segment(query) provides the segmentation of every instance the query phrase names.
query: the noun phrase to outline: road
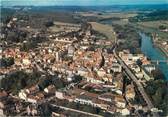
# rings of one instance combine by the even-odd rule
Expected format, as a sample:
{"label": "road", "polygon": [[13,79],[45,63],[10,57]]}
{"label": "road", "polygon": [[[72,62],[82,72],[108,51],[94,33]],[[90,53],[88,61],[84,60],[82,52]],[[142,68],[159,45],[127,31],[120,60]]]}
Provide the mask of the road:
{"label": "road", "polygon": [[86,112],[74,109],[65,107],[63,106],[59,106],[54,104],[50,104],[54,107],[57,107],[61,109],[75,112],[80,113],[91,116],[96,117],[104,117],[100,115],[99,115]]}
{"label": "road", "polygon": [[[146,93],[142,85],[137,79],[134,73],[132,73],[132,71],[130,69],[123,61],[116,53],[115,49],[115,47],[113,51],[114,55],[118,61],[122,66],[125,71],[135,84],[136,84],[137,88],[145,101],[147,105],[149,110],[152,110],[150,109],[154,108],[154,106],[151,101],[151,100]],[[154,117],[158,117],[160,116],[156,113],[152,113]]]}
{"label": "road", "polygon": [[34,61],[33,63],[34,63],[38,70],[39,71],[43,73],[47,72],[45,71]]}

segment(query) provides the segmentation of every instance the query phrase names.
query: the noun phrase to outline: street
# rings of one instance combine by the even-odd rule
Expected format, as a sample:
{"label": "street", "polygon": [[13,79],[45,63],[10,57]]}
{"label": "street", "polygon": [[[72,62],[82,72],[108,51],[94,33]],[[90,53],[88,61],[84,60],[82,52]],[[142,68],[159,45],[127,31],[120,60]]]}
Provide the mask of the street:
{"label": "street", "polygon": [[[123,61],[116,53],[115,49],[114,48],[113,52],[115,56],[118,61],[122,66],[125,71],[132,80],[137,86],[137,88],[145,101],[147,105],[149,110],[152,110],[150,109],[154,108],[154,106],[151,101],[147,94],[146,93],[142,85],[137,79],[136,77],[128,67]],[[152,116],[158,117],[160,116],[156,113],[151,113],[154,115]]]}

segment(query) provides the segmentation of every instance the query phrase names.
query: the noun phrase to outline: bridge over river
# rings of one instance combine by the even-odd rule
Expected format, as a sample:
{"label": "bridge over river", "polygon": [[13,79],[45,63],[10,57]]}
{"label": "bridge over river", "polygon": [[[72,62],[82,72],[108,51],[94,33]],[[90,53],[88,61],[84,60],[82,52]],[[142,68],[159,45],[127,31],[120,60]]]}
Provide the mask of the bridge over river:
{"label": "bridge over river", "polygon": [[162,63],[167,64],[168,66],[168,60],[151,60],[151,62],[157,64],[158,65]]}

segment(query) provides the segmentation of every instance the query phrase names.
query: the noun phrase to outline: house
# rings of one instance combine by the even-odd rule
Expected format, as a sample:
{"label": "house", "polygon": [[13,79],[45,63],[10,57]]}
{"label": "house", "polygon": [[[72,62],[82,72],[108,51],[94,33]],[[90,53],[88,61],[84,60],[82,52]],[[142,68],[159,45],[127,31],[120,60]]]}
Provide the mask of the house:
{"label": "house", "polygon": [[130,115],[130,109],[129,111],[126,107],[125,109],[122,109],[121,112],[122,116],[126,116]]}
{"label": "house", "polygon": [[117,63],[113,63],[111,69],[113,72],[122,72],[122,66],[121,65]]}
{"label": "house", "polygon": [[18,95],[20,99],[27,100],[28,93],[24,90],[21,90]]}
{"label": "house", "polygon": [[76,49],[72,46],[69,46],[68,49],[68,56],[73,57],[75,50]]}
{"label": "house", "polygon": [[139,66],[137,65],[133,65],[135,66],[131,67],[136,73],[140,72],[141,70]]}
{"label": "house", "polygon": [[131,100],[129,99],[134,99],[135,97],[135,93],[134,86],[135,85],[131,84],[127,86],[126,87],[125,95],[126,99]]}
{"label": "house", "polygon": [[73,40],[69,38],[55,38],[54,42],[55,40],[55,42],[66,43],[73,43]]}
{"label": "house", "polygon": [[111,74],[107,74],[101,78],[106,82],[112,82],[113,78]]}
{"label": "house", "polygon": [[37,85],[33,86],[24,90],[21,90],[18,95],[20,99],[27,100],[28,100],[28,96],[29,96],[38,92],[39,92],[39,87],[40,86]]}
{"label": "house", "polygon": [[144,78],[146,79],[144,80],[150,81],[148,80],[153,80],[155,78],[149,74],[146,70],[142,69],[142,73]]}
{"label": "house", "polygon": [[44,89],[44,92],[49,93],[55,93],[56,89],[54,85],[50,85]]}
{"label": "house", "polygon": [[98,84],[103,84],[104,82],[101,76],[100,78],[96,72],[89,72],[89,73],[85,75],[85,77],[87,81],[88,82]]}
{"label": "house", "polygon": [[114,114],[116,111],[117,110],[115,106],[110,106],[109,108],[108,106],[107,112],[112,113],[110,114]]}
{"label": "house", "polygon": [[85,104],[93,106],[97,106],[97,104],[93,103],[93,99],[94,101],[96,99],[98,95],[93,93],[85,92],[82,93],[82,94],[75,98],[74,102],[77,102],[81,104]]}
{"label": "house", "polygon": [[143,57],[141,61],[142,63],[142,65],[147,65],[152,63],[146,58],[148,57]]}
{"label": "house", "polygon": [[97,84],[104,84],[104,81],[102,81],[102,78],[98,77],[86,77],[88,83],[89,82]]}
{"label": "house", "polygon": [[123,96],[121,95],[116,95],[114,100],[116,104],[117,107],[120,108],[125,108],[126,106],[126,102]]}
{"label": "house", "polygon": [[15,21],[19,20],[18,19],[14,17],[12,20]]}
{"label": "house", "polygon": [[43,59],[43,61],[47,62],[48,63],[53,63],[55,60],[55,56],[54,56],[50,54],[46,54]]}
{"label": "house", "polygon": [[25,90],[27,92],[25,93],[32,94],[37,93],[39,91],[39,87],[40,86],[37,85],[33,86]]}
{"label": "house", "polygon": [[87,74],[88,72],[89,71],[85,68],[83,67],[81,67],[77,70],[77,74],[83,76]]}
{"label": "house", "polygon": [[143,69],[150,73],[157,68],[155,66],[154,64],[149,64],[147,65],[143,65]]}
{"label": "house", "polygon": [[98,107],[102,109],[106,110],[112,107],[114,104],[111,102],[104,101],[99,99],[95,99],[94,101],[93,99],[93,103]]}
{"label": "house", "polygon": [[28,58],[24,58],[23,60],[22,58],[22,63],[25,65],[30,65],[31,63],[31,62]]}
{"label": "house", "polygon": [[98,76],[102,77],[106,75],[106,71],[102,68],[97,71]]}
{"label": "house", "polygon": [[37,103],[43,100],[44,98],[44,94],[39,92],[40,93],[38,93],[34,95],[28,95],[27,97],[27,101],[31,103]]}
{"label": "house", "polygon": [[106,94],[102,94],[98,96],[98,99],[101,100],[109,102],[112,102],[114,99],[114,95],[111,93],[104,93]]}
{"label": "house", "polygon": [[132,59],[135,63],[138,59],[139,60],[143,58],[143,54],[136,54],[138,55],[134,55],[133,54]]}
{"label": "house", "polygon": [[7,97],[8,95],[6,91],[0,91],[0,99],[3,99]]}
{"label": "house", "polygon": [[59,52],[56,52],[55,55],[55,59],[57,62],[61,59],[60,58]]}
{"label": "house", "polygon": [[60,91],[56,91],[55,94],[56,98],[61,99],[65,99],[64,94],[64,93]]}

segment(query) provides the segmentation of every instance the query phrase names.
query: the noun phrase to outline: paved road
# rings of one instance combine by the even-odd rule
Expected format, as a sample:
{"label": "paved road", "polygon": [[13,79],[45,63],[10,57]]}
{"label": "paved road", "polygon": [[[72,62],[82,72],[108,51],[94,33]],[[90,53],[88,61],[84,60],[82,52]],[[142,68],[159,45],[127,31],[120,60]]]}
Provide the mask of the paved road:
{"label": "paved road", "polygon": [[45,71],[34,61],[33,63],[35,64],[38,70],[39,71],[43,73],[47,72]]}
{"label": "paved road", "polygon": [[53,104],[51,104],[52,106],[60,108],[64,110],[72,111],[75,112],[80,113],[91,116],[96,117],[104,117],[100,115],[99,115],[86,112],[74,109],[65,107],[64,106],[60,106]]}
{"label": "paved road", "polygon": [[[133,81],[137,86],[138,89],[140,93],[145,101],[147,105],[149,110],[152,110],[150,109],[154,108],[154,106],[151,101],[147,94],[146,93],[142,85],[137,79],[134,73],[132,73],[132,72],[129,68],[123,61],[116,53],[115,48],[113,51],[115,56],[118,61],[122,66],[125,71],[128,75]],[[156,113],[152,113],[154,117],[158,117],[160,116]]]}

